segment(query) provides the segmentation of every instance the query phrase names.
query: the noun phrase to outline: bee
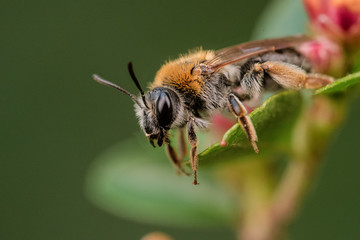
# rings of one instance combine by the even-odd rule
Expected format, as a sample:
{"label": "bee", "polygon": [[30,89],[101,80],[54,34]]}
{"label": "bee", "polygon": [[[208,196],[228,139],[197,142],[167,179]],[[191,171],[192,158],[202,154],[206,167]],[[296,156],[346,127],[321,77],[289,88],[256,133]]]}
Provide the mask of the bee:
{"label": "bee", "polygon": [[[135,106],[135,110],[140,126],[152,146],[165,144],[168,155],[175,167],[184,174],[189,175],[182,167],[182,160],[186,154],[186,143],[183,129],[186,129],[188,141],[191,147],[190,154],[190,161],[194,179],[192,184],[197,185],[197,168],[198,164],[197,153],[198,140],[195,130],[210,126],[207,118],[217,109],[228,109],[234,116],[246,134],[255,152],[258,153],[257,143],[258,139],[256,131],[243,103],[259,97],[265,90],[282,89],[291,89],[298,90],[303,88],[315,89],[333,82],[332,78],[328,76],[311,72],[311,62],[296,50],[296,46],[311,39],[303,35],[280,38],[253,41],[222,49],[217,51],[200,49],[181,56],[177,59],[165,63],[156,74],[154,82],[150,86],[149,91],[144,93],[134,73],[132,62],[127,65],[131,77],[140,92],[140,96],[136,96],[116,84],[109,82],[94,74],[93,78],[101,84],[113,87],[130,96]],[[169,136],[169,129],[180,129],[180,156],[175,150],[171,143]]]}

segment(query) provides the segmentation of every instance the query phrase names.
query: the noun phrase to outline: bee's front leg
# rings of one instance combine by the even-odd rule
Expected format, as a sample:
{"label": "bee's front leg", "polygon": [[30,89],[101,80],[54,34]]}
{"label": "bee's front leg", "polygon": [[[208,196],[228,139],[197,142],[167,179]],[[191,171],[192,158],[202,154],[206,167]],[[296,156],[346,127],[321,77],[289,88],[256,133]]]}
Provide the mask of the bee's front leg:
{"label": "bee's front leg", "polygon": [[256,144],[257,140],[258,142],[258,138],[256,132],[256,131],[251,120],[247,115],[247,110],[235,94],[231,93],[230,94],[228,100],[229,109],[238,120],[239,123],[243,129],[251,143],[255,152],[258,153],[258,148]]}
{"label": "bee's front leg", "polygon": [[183,157],[179,159],[179,158],[174,148],[173,148],[169,139],[166,139],[166,150],[171,161],[173,163],[177,170],[188,176],[191,175],[185,171],[181,164],[182,162]]}
{"label": "bee's front leg", "polygon": [[190,156],[190,162],[191,164],[194,177],[194,181],[193,183],[194,185],[198,185],[199,184],[197,180],[197,167],[198,163],[197,152],[197,148],[198,142],[197,137],[195,131],[195,120],[194,118],[190,118],[188,123],[187,126],[188,141],[189,141],[191,147]]}

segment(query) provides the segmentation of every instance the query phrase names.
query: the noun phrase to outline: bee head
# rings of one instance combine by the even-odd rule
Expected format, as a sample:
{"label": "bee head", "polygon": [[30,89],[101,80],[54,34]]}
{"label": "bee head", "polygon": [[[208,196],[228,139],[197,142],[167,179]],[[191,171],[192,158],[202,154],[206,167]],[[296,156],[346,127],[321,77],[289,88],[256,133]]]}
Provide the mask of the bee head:
{"label": "bee head", "polygon": [[[180,107],[179,98],[175,92],[170,89],[159,87],[152,90],[145,95],[145,100],[139,105],[135,104],[135,108],[136,114],[139,120],[140,126],[143,130],[145,134],[149,139],[150,143],[155,147],[154,140],[157,140],[157,143],[160,147],[166,139],[167,133],[176,119],[178,115],[177,113]],[[139,102],[142,99],[138,98]]]}
{"label": "bee head", "polygon": [[151,145],[155,147],[154,140],[157,140],[158,146],[162,146],[163,142],[167,139],[167,134],[172,124],[176,119],[180,110],[181,106],[178,95],[170,89],[159,87],[153,89],[145,95],[133,71],[132,63],[129,61],[128,68],[129,72],[135,84],[140,92],[140,96],[137,97],[126,90],[113,83],[109,82],[94,74],[93,76],[94,80],[104,85],[110,86],[115,88],[128,95],[132,99],[135,104],[135,111],[139,120],[140,126],[150,141]]}

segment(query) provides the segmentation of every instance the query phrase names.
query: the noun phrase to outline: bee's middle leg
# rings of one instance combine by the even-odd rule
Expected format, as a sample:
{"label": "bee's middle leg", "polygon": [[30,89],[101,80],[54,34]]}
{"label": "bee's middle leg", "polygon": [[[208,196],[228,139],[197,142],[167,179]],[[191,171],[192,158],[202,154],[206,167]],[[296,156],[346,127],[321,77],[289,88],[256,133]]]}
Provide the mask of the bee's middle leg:
{"label": "bee's middle leg", "polygon": [[189,123],[188,121],[187,128],[188,140],[191,146],[190,158],[190,162],[192,167],[194,177],[194,181],[193,183],[194,185],[198,185],[199,184],[197,180],[197,168],[198,164],[197,149],[198,142],[197,137],[195,131],[195,120],[194,118],[190,118]]}
{"label": "bee's middle leg", "polygon": [[239,123],[243,129],[251,143],[255,152],[258,153],[258,148],[256,142],[258,141],[258,137],[257,136],[256,131],[251,120],[247,115],[247,110],[235,94],[231,93],[229,96],[228,101],[230,111],[232,112],[235,117],[237,117]]}

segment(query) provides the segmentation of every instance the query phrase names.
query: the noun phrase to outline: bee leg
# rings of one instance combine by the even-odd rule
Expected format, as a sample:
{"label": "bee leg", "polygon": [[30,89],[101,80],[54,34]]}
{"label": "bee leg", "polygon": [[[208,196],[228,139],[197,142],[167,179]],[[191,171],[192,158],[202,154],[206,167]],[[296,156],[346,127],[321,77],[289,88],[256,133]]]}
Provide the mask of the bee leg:
{"label": "bee leg", "polygon": [[315,73],[308,73],[306,77],[306,81],[305,82],[304,87],[308,89],[317,89],[327,85],[335,81],[334,78],[331,77],[326,75]]}
{"label": "bee leg", "polygon": [[166,149],[167,152],[170,159],[177,170],[188,176],[191,175],[185,171],[182,166],[181,163],[182,162],[181,159],[179,159],[175,150],[171,145],[170,140],[167,140]]}
{"label": "bee leg", "polygon": [[263,71],[270,75],[273,80],[283,87],[289,89],[294,89],[298,90],[302,88],[314,89],[319,88],[328,84],[334,81],[334,79],[328,76],[319,74],[311,73],[306,73],[305,70],[295,65],[283,62],[272,61],[268,61],[263,63],[256,63],[254,66],[254,70],[259,72]]}
{"label": "bee leg", "polygon": [[190,162],[191,164],[194,177],[194,181],[193,183],[194,185],[198,185],[199,184],[197,180],[197,167],[198,163],[197,154],[197,148],[198,142],[197,137],[195,131],[195,127],[194,129],[195,122],[194,118],[190,118],[189,123],[188,121],[187,128],[188,140],[191,146],[190,158]]}
{"label": "bee leg", "polygon": [[180,147],[181,155],[180,159],[184,159],[187,153],[187,146],[185,140],[184,130],[183,129],[179,129],[179,143]]}
{"label": "bee leg", "polygon": [[262,63],[256,63],[254,66],[255,71],[261,72],[262,71],[266,72],[273,80],[283,87],[287,89],[294,89],[298,90],[302,88],[305,82],[306,78],[306,74],[305,70],[295,65],[283,62],[273,61],[269,61]]}
{"label": "bee leg", "polygon": [[246,109],[236,95],[232,93],[230,93],[228,101],[230,111],[232,112],[235,117],[237,117],[239,123],[243,129],[251,143],[255,152],[258,153],[258,148],[256,142],[258,141],[258,137],[257,136],[256,131],[251,120],[247,115],[247,111]]}

